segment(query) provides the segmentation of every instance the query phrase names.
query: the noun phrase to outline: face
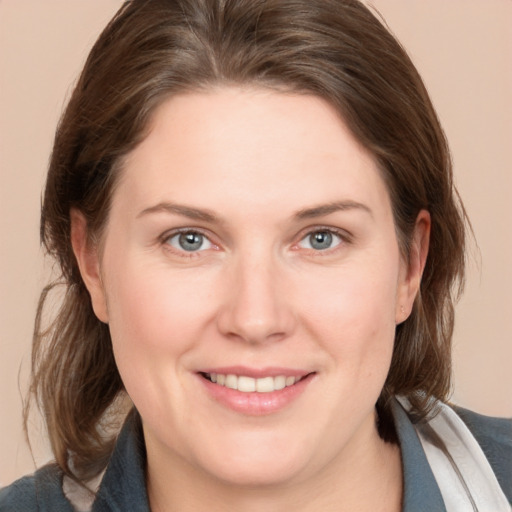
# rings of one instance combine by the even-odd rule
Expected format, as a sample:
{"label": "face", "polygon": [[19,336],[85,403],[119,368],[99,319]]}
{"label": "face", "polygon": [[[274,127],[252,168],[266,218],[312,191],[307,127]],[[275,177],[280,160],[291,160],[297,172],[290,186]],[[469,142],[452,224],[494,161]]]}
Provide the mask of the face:
{"label": "face", "polygon": [[261,89],[224,89],[172,97],[156,110],[148,137],[126,158],[99,251],[80,251],[80,235],[74,234],[75,250],[98,317],[109,324],[117,364],[127,390],[142,417],[148,456],[188,466],[228,482],[258,484],[298,481],[356,456],[376,434],[374,407],[389,371],[396,323],[406,318],[416,291],[413,273],[400,256],[388,192],[373,159],[356,141],[333,109],[319,98],[303,95],[288,95]]}

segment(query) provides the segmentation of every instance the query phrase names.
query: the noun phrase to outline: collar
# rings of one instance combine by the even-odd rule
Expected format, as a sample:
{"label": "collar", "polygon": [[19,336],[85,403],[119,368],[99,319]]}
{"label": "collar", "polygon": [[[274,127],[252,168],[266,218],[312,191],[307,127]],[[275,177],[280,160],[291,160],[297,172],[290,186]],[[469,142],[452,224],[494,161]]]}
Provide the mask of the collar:
{"label": "collar", "polygon": [[403,471],[404,485],[402,512],[429,512],[433,511],[446,512],[445,505],[439,488],[429,464],[417,433],[409,417],[399,402],[395,399],[392,405],[392,411],[396,430],[400,445]]}
{"label": "collar", "polygon": [[150,512],[149,503],[146,490],[145,478],[146,456],[141,419],[137,411],[133,409],[128,416],[122,429],[92,508],[92,512],[124,512],[128,510],[135,512]]}
{"label": "collar", "polygon": [[[141,420],[139,415],[134,409],[129,415],[123,427],[93,506],[93,512],[120,512],[128,510],[135,512],[150,512],[146,490],[145,479],[146,454],[144,444]],[[394,401],[392,410],[401,451],[404,479],[404,490],[402,512],[429,512],[433,511],[446,512],[443,499],[415,429],[408,415],[398,402]]]}

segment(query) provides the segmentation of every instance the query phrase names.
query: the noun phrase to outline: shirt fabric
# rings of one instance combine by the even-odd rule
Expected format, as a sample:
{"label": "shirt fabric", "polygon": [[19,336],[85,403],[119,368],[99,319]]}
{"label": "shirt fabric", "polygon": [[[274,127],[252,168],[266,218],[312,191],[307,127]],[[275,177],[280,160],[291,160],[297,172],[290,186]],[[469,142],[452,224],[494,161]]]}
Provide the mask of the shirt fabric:
{"label": "shirt fabric", "polygon": [[[140,417],[134,410],[128,417],[122,429],[92,507],[92,512],[150,512],[145,483],[145,450]],[[404,409],[396,402],[393,408],[394,419],[401,450],[404,484],[402,512],[446,512],[446,508],[439,488],[413,424]],[[34,475],[22,478],[0,491],[0,512],[76,512],[63,493],[63,474],[56,465],[47,465],[37,471]],[[507,419],[486,417],[461,408],[454,408],[480,445],[486,456],[508,501],[512,504],[512,420]]]}

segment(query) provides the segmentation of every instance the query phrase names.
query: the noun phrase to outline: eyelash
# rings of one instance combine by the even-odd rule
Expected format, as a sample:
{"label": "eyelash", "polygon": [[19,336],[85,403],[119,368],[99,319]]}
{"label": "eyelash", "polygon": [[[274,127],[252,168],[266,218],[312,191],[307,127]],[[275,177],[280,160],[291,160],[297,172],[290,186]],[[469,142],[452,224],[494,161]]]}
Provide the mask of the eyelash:
{"label": "eyelash", "polygon": [[[324,226],[316,226],[308,229],[300,234],[299,242],[295,243],[292,247],[296,250],[300,249],[299,244],[315,233],[326,233],[333,235],[339,239],[339,242],[334,247],[330,247],[322,250],[310,248],[305,248],[311,255],[320,257],[330,255],[338,250],[343,246],[352,242],[352,236],[344,230],[336,228]],[[298,249],[294,248],[298,247]]]}
{"label": "eyelash", "polygon": [[175,229],[169,232],[164,233],[160,238],[160,242],[164,249],[168,251],[178,255],[184,258],[194,258],[199,257],[201,252],[205,252],[202,250],[196,251],[192,251],[180,250],[175,248],[170,245],[170,240],[175,237],[184,234],[196,234],[200,235],[210,242],[213,248],[218,249],[218,245],[211,241],[211,237],[202,230],[198,228],[192,228],[188,227],[184,228]]}
{"label": "eyelash", "polygon": [[[352,243],[352,236],[347,232],[343,230],[331,227],[321,226],[315,226],[300,233],[299,241],[293,244],[292,250],[301,250],[299,244],[312,235],[316,233],[327,233],[338,238],[339,242],[334,247],[330,247],[322,250],[310,248],[302,248],[313,255],[319,257],[330,254],[335,251],[341,246]],[[212,241],[209,235],[199,228],[186,227],[172,230],[163,234],[160,238],[161,245],[168,251],[178,255],[184,258],[192,258],[199,257],[201,253],[208,249],[193,251],[180,250],[172,247],[169,241],[173,238],[182,234],[198,234],[205,238],[211,245],[214,250],[218,250],[219,246]]]}

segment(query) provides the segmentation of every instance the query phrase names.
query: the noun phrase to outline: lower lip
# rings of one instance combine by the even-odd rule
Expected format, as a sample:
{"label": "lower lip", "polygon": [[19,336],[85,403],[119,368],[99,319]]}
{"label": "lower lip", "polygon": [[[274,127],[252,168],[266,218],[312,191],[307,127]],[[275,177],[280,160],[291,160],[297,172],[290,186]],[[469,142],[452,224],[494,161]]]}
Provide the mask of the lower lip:
{"label": "lower lip", "polygon": [[298,398],[305,390],[313,378],[314,374],[309,374],[293,385],[282,389],[267,393],[251,392],[243,392],[213,383],[199,374],[200,379],[210,395],[214,400],[232,410],[239,413],[255,416],[268,415],[279,411],[285,408]]}

